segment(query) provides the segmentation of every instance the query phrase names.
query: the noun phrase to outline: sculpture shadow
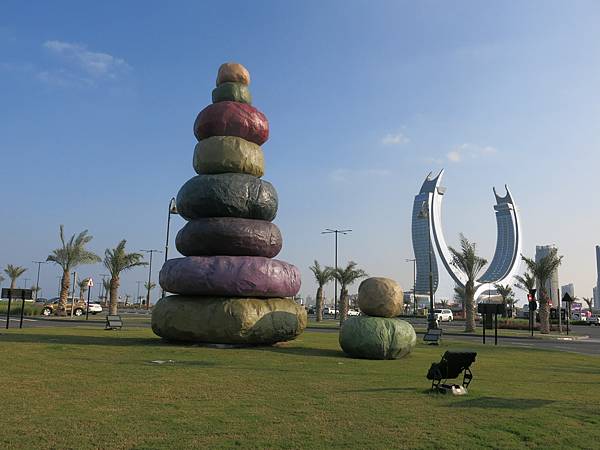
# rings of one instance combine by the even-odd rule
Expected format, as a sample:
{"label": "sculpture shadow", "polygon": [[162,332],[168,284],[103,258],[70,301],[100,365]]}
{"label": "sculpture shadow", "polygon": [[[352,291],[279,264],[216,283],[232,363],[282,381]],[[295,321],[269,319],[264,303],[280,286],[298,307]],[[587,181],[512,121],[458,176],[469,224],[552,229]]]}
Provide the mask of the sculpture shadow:
{"label": "sculpture shadow", "polygon": [[134,346],[138,345],[149,346],[162,346],[166,345],[160,338],[143,338],[121,337],[115,337],[115,333],[120,333],[117,331],[107,331],[105,336],[68,335],[50,334],[24,334],[8,333],[4,334],[0,333],[0,342],[31,343],[35,343],[59,345],[92,345],[115,346]]}
{"label": "sculpture shadow", "polygon": [[392,393],[396,392],[399,393],[404,392],[421,393],[425,393],[430,391],[425,391],[421,389],[405,387],[384,387],[380,388],[374,388],[353,390],[338,391],[341,393],[369,393],[388,392]]}
{"label": "sculpture shadow", "polygon": [[447,405],[445,406],[449,408],[470,408],[513,409],[517,410],[539,408],[554,403],[554,400],[536,399],[521,399],[494,397],[485,396],[483,397],[474,398]]}
{"label": "sculpture shadow", "polygon": [[253,347],[257,350],[288,354],[301,356],[316,357],[327,357],[331,358],[333,357],[337,358],[347,356],[340,350],[328,349],[305,347],[289,347],[278,345],[280,346],[269,346]]}

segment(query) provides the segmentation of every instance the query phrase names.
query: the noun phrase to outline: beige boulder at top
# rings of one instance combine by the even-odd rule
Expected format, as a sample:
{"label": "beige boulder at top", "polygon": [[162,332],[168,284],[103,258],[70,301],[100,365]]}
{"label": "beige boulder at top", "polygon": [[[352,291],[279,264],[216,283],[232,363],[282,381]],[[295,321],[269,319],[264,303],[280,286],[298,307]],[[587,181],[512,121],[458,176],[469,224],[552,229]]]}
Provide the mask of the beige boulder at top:
{"label": "beige boulder at top", "polygon": [[397,282],[391,279],[380,277],[374,277],[364,280],[360,285],[358,291],[358,305],[360,310],[366,315],[378,317],[394,317],[400,315],[403,310],[403,290]]}
{"label": "beige boulder at top", "polygon": [[238,82],[246,85],[250,85],[250,75],[247,69],[242,65],[238,63],[229,62],[231,63],[225,63],[220,66],[217,77],[216,84],[218,86],[226,82]]}

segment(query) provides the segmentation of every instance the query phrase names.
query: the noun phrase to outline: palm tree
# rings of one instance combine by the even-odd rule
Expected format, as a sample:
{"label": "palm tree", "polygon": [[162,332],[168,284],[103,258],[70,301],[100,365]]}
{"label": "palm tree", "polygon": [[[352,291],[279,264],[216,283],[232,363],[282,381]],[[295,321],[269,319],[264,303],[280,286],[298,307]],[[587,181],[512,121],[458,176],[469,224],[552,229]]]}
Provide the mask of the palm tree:
{"label": "palm tree", "polygon": [[590,311],[592,310],[592,298],[584,297],[582,297],[581,300],[582,300],[587,304],[589,312]]}
{"label": "palm tree", "polygon": [[16,284],[17,280],[27,269],[23,267],[17,266],[11,265],[13,264],[8,264],[4,271],[7,274],[11,281],[10,289],[16,289]]}
{"label": "palm tree", "polygon": [[114,249],[106,249],[104,260],[104,264],[111,276],[109,285],[110,299],[110,315],[117,315],[118,299],[118,289],[120,285],[120,273],[138,266],[144,266],[148,264],[142,260],[144,256],[140,253],[126,253],[125,249],[126,241],[124,238]]}
{"label": "palm tree", "polygon": [[344,269],[340,268],[335,269],[333,268],[329,268],[332,272],[332,276],[337,280],[340,285],[340,299],[339,303],[340,313],[340,325],[346,320],[348,312],[348,287],[358,279],[369,275],[361,269],[356,269],[357,263],[351,260]]}
{"label": "palm tree", "polygon": [[487,263],[487,260],[476,255],[476,244],[471,242],[461,233],[460,236],[460,250],[450,247],[448,248],[453,257],[452,264],[461,270],[467,277],[467,281],[464,287],[464,303],[466,320],[465,323],[465,332],[471,332],[475,331],[475,283],[479,273]]}
{"label": "palm tree", "polygon": [[84,295],[86,291],[87,293],[88,288],[89,278],[85,278],[77,283],[77,284],[79,288],[79,295],[80,301],[84,301]]}
{"label": "palm tree", "polygon": [[318,285],[316,296],[316,321],[318,322],[322,321],[323,301],[323,288],[328,282],[332,280],[333,276],[333,271],[328,267],[322,268],[316,259],[313,266],[308,267],[313,273]]}
{"label": "palm tree", "polygon": [[515,276],[517,283],[514,285],[518,288],[528,293],[535,288],[536,281],[533,275],[529,272],[525,272],[522,276],[520,275]]}
{"label": "palm tree", "polygon": [[522,255],[522,259],[526,264],[528,269],[536,280],[539,292],[538,298],[539,304],[540,332],[547,335],[550,331],[550,307],[549,309],[550,298],[546,289],[546,284],[554,272],[560,265],[562,261],[562,256],[557,256],[557,248],[552,248],[549,253],[537,261]]}
{"label": "palm tree", "polygon": [[64,226],[60,224],[60,231],[59,233],[62,246],[56,249],[47,257],[47,261],[53,262],[60,266],[63,271],[59,302],[57,310],[58,315],[66,315],[67,298],[70,287],[70,271],[80,265],[87,264],[92,264],[100,261],[100,258],[92,252],[88,251],[85,247],[93,238],[86,229],[77,235],[73,235],[68,241],[65,241],[64,230]]}
{"label": "palm tree", "polygon": [[108,294],[110,290],[110,280],[108,279],[104,279],[102,280],[104,291],[103,302],[104,306],[108,306]]}
{"label": "palm tree", "polygon": [[1,284],[5,279],[1,274],[0,277],[0,286]]}
{"label": "palm tree", "polygon": [[499,295],[500,295],[505,306],[509,308],[511,316],[512,318],[512,313],[514,305],[516,301],[515,294],[510,284],[503,285],[501,284],[494,284],[495,287]]}
{"label": "palm tree", "polygon": [[152,282],[146,282],[148,281],[144,282],[144,287],[146,291],[147,292],[152,290],[156,287],[156,283]]}

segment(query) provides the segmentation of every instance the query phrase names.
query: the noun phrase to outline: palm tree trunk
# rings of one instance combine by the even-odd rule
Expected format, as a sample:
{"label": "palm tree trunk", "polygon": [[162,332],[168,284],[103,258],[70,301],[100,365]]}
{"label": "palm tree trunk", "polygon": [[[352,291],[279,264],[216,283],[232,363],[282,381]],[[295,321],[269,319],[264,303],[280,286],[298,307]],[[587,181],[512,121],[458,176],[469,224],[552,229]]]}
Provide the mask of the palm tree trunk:
{"label": "palm tree trunk", "polygon": [[64,270],[63,275],[61,281],[61,288],[58,307],[57,306],[56,315],[63,316],[67,315],[66,314],[67,300],[70,287],[70,275],[69,270]]}
{"label": "palm tree trunk", "polygon": [[10,290],[11,289],[16,289],[16,286],[17,278],[11,278]]}
{"label": "palm tree trunk", "polygon": [[348,291],[346,286],[342,285],[341,287],[339,307],[340,309],[340,324],[341,326],[346,319],[347,319],[348,311]]}
{"label": "palm tree trunk", "polygon": [[540,302],[539,312],[540,324],[540,334],[549,334],[550,330],[550,309],[548,301],[544,300],[545,301]]}
{"label": "palm tree trunk", "polygon": [[110,281],[110,315],[114,315],[118,314],[118,299],[119,277],[112,277]]}
{"label": "palm tree trunk", "polygon": [[316,320],[317,322],[321,322],[323,318],[322,314],[323,310],[323,287],[319,286],[317,290],[316,297]]}
{"label": "palm tree trunk", "polygon": [[465,332],[474,332],[476,327],[475,320],[475,307],[474,290],[472,286],[467,285],[465,288],[464,302],[465,306]]}

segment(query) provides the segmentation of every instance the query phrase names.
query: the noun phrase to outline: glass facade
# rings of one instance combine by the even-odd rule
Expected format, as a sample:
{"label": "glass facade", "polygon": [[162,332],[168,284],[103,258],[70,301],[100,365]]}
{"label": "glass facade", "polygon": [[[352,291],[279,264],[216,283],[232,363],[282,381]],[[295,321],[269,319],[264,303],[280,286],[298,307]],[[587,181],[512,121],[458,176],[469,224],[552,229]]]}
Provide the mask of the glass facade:
{"label": "glass facade", "polygon": [[484,283],[492,283],[505,277],[510,271],[514,262],[516,243],[516,234],[515,236],[516,225],[514,219],[513,205],[506,203],[502,203],[495,206],[497,227],[497,241],[494,256],[486,272],[480,277],[478,281]]}
{"label": "glass facade", "polygon": [[430,197],[430,193],[426,192],[420,192],[415,198],[413,206],[412,219],[412,240],[414,253],[416,261],[416,281],[415,290],[417,295],[429,295],[429,266],[430,262],[428,248],[431,253],[431,262],[433,293],[437,290],[439,280],[437,263],[433,245],[430,245],[429,228],[429,218],[421,213],[424,206],[427,212]]}

